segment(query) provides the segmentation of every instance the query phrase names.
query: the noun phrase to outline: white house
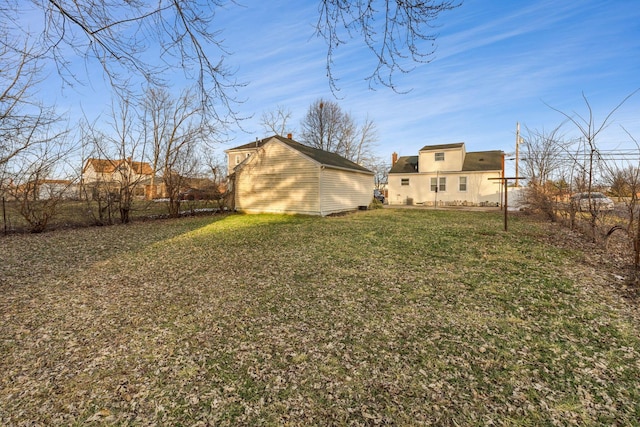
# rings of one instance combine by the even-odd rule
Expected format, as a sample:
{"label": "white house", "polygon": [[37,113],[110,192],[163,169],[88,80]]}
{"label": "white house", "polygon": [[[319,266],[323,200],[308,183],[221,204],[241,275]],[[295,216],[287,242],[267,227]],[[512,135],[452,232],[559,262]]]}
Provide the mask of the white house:
{"label": "white house", "polygon": [[82,179],[85,184],[99,182],[103,183],[116,182],[121,183],[124,179],[128,182],[136,182],[152,176],[153,171],[149,163],[133,161],[131,158],[114,160],[107,159],[89,158],[84,165],[82,173]]}
{"label": "white house", "polygon": [[501,199],[501,181],[489,178],[503,178],[504,162],[504,153],[498,150],[475,152],[466,152],[464,143],[424,146],[416,156],[407,156],[398,158],[394,152],[393,164],[388,176],[388,201],[389,205],[415,204],[432,206],[437,205],[467,205],[471,206],[499,204]]}
{"label": "white house", "polygon": [[335,213],[353,210],[369,205],[372,200],[374,181],[373,172],[336,154],[306,146],[291,139],[279,136],[273,136],[256,142],[226,150],[231,171],[230,184],[233,185],[236,210],[249,213],[261,212],[318,215],[324,216]]}
{"label": "white house", "polygon": [[160,177],[154,177],[152,168],[149,163],[134,161],[130,158],[114,160],[110,159],[88,158],[83,168],[81,185],[84,189],[85,194],[90,194],[95,192],[100,189],[111,191],[117,191],[123,185],[129,185],[133,186],[133,194],[139,197],[145,197],[149,199],[166,196],[166,189]]}

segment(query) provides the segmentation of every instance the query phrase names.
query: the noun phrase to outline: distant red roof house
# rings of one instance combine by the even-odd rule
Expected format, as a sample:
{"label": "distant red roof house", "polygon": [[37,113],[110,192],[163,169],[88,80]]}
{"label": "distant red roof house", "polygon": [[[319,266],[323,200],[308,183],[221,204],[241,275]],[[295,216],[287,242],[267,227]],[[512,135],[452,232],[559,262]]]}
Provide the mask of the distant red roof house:
{"label": "distant red roof house", "polygon": [[134,192],[135,195],[148,198],[162,197],[164,194],[160,179],[155,179],[156,183],[151,186],[151,179],[153,176],[153,170],[149,163],[134,161],[130,158],[113,160],[111,159],[89,158],[84,165],[82,173],[82,183],[86,191],[86,187],[91,187],[95,190],[98,186],[117,187],[123,183],[131,184],[135,185]]}

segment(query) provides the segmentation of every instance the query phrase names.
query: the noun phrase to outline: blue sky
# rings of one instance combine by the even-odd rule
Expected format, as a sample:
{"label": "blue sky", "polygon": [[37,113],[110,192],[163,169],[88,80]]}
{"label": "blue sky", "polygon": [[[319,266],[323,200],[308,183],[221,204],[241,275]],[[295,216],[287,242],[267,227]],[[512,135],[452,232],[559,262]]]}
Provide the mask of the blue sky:
{"label": "blue sky", "polygon": [[[368,117],[376,123],[378,135],[376,153],[388,160],[394,151],[401,155],[414,155],[425,145],[465,141],[468,151],[493,150],[514,151],[516,122],[533,129],[552,129],[563,121],[563,117],[548,106],[570,113],[588,114],[582,95],[587,97],[593,108],[596,119],[600,120],[626,96],[640,87],[640,3],[636,0],[606,1],[508,1],[466,0],[461,7],[445,14],[437,21],[437,52],[431,64],[417,64],[412,73],[394,76],[399,89],[411,91],[401,95],[381,86],[372,91],[365,80],[373,66],[369,53],[356,38],[336,51],[334,75],[339,78],[339,99],[332,98],[360,122]],[[236,93],[244,102],[237,106],[239,116],[250,117],[242,122],[242,129],[231,129],[232,141],[220,146],[220,151],[266,136],[259,123],[261,114],[281,106],[294,113],[290,123],[294,137],[310,104],[320,97],[333,98],[326,74],[326,44],[313,35],[317,16],[317,1],[274,0],[270,2],[245,0],[242,7],[233,4],[217,12],[214,25],[221,29],[225,45],[233,54],[225,60],[236,72],[236,80],[248,83]],[[633,146],[622,126],[640,141],[640,96],[639,92],[621,108],[599,143],[607,150]],[[87,89],[65,90],[58,101],[59,105],[82,105],[86,111],[94,111],[101,98],[99,83]],[[569,125],[566,134],[576,135]]]}

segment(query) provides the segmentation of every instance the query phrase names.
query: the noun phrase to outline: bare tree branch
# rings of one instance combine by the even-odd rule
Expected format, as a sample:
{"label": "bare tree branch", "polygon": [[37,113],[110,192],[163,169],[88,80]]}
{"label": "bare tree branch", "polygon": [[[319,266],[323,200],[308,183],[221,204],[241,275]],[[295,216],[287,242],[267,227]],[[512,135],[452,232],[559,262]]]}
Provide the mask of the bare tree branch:
{"label": "bare tree branch", "polygon": [[145,106],[145,133],[151,140],[153,168],[154,177],[157,170],[161,171],[163,181],[169,201],[169,212],[173,217],[178,215],[180,206],[179,193],[184,185],[185,180],[194,173],[197,167],[196,154],[198,145],[204,141],[210,130],[201,118],[203,111],[199,104],[195,102],[192,92],[186,91],[178,98],[174,98],[165,90],[153,88],[148,91]]}
{"label": "bare tree branch", "polygon": [[427,63],[431,61],[435,52],[435,42],[438,35],[433,32],[436,19],[443,13],[459,7],[462,1],[448,0],[358,0],[354,1],[332,0],[321,0],[319,7],[319,16],[316,26],[316,34],[324,38],[328,46],[326,70],[333,93],[339,90],[338,81],[333,72],[334,64],[333,59],[338,47],[357,37],[361,37],[366,47],[377,61],[373,71],[367,78],[370,88],[380,85],[399,91],[393,80],[393,75],[398,72],[403,73],[410,72],[416,63]]}
{"label": "bare tree branch", "polygon": [[343,112],[338,103],[321,99],[315,101],[309,108],[307,114],[301,124],[301,141],[310,146],[338,154],[358,164],[362,164],[373,157],[372,152],[373,145],[377,137],[375,130],[375,124],[368,117],[362,126],[358,126],[354,118],[348,113]]}
{"label": "bare tree branch", "polygon": [[284,136],[289,133],[294,133],[294,130],[289,127],[288,123],[292,116],[292,112],[279,104],[274,111],[269,111],[262,114],[260,123],[266,133],[272,133],[277,135]]}
{"label": "bare tree branch", "polygon": [[0,7],[0,22],[5,23],[6,32],[28,37],[27,29],[19,27],[16,18],[23,13],[28,13],[31,20],[41,11],[42,32],[39,36],[37,58],[51,60],[64,82],[70,85],[82,82],[83,76],[78,74],[75,59],[83,59],[88,69],[92,63],[100,65],[107,80],[115,92],[125,99],[138,95],[140,86],[162,86],[175,77],[176,70],[183,71],[185,79],[195,81],[199,90],[197,97],[212,118],[226,125],[236,120],[236,90],[243,85],[235,81],[232,70],[225,65],[225,60],[230,54],[220,37],[221,32],[212,30],[215,10],[230,2],[219,0],[159,0],[152,2],[133,0],[31,0],[19,7]]}
{"label": "bare tree branch", "polygon": [[37,144],[43,144],[51,140],[50,136],[43,133],[41,129],[49,129],[52,124],[63,119],[56,114],[54,108],[44,106],[35,99],[35,87],[39,82],[40,68],[34,48],[29,45],[29,41],[25,40],[21,43],[11,38],[4,29],[0,29],[0,167],[22,152]]}

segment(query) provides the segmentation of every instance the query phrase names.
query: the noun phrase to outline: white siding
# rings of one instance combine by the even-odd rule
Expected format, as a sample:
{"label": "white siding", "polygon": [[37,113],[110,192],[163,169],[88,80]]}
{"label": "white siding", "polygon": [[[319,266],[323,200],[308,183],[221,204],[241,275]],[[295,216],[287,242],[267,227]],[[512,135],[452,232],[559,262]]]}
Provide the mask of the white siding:
{"label": "white siding", "polygon": [[236,171],[235,192],[236,209],[248,213],[260,212],[323,215],[356,209],[360,206],[368,206],[372,199],[374,183],[373,174],[324,167],[315,161],[274,138],[259,149]]}
{"label": "white siding", "polygon": [[82,177],[84,182],[86,183],[101,182],[114,181],[112,174],[106,173],[99,173],[94,169],[93,165],[89,165],[83,172],[83,176]]}
{"label": "white siding", "polygon": [[245,149],[241,149],[231,150],[227,152],[228,160],[228,173],[231,174],[236,166],[237,166],[257,150],[257,148],[247,148]]}
{"label": "white siding", "polygon": [[[434,173],[390,174],[388,180],[388,204],[393,205],[407,204],[408,200],[413,204],[433,205],[437,200],[437,204],[470,204],[474,205],[486,203],[500,203],[500,182],[488,179],[500,177],[502,172],[496,171],[494,172],[476,172]],[[431,190],[431,178],[439,178],[446,177],[446,191],[439,191],[437,194]],[[467,191],[459,191],[459,179],[462,175],[467,177]],[[401,185],[403,179],[409,179],[409,185]]]}
{"label": "white siding", "polygon": [[373,196],[374,180],[373,175],[329,168],[322,169],[320,184],[321,192],[321,202],[322,210],[321,215],[327,215],[332,213],[358,209],[359,206],[367,206],[371,203]]}
{"label": "white siding", "polygon": [[280,143],[270,142],[257,150],[237,172],[236,181],[236,209],[247,212],[318,214],[320,210],[319,201],[319,190],[318,186],[320,167],[294,150]]}
{"label": "white siding", "polygon": [[[462,170],[465,154],[463,147],[458,148],[451,148],[436,150],[427,150],[419,152],[419,172],[423,173],[430,172],[440,171],[444,172],[449,171],[458,171]],[[435,153],[444,153],[444,161],[435,161]]]}

